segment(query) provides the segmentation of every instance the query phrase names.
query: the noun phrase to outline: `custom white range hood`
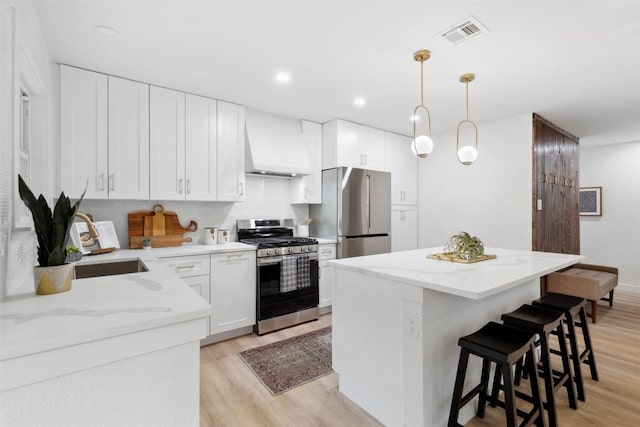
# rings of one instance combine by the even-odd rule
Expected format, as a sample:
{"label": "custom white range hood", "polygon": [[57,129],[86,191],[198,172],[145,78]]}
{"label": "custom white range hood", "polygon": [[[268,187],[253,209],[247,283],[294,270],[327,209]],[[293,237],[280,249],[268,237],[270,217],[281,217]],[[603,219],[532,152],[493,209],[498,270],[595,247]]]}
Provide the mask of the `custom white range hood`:
{"label": "custom white range hood", "polygon": [[307,175],[311,173],[310,161],[303,141],[302,124],[298,120],[247,109],[246,114],[246,173],[283,176]]}

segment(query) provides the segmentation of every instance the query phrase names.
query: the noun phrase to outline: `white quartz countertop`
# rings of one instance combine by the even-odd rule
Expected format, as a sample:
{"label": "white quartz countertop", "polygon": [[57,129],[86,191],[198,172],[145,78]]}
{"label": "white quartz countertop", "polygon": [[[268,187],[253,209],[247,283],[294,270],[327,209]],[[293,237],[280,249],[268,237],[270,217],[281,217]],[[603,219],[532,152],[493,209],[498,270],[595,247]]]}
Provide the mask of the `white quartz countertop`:
{"label": "white quartz countertop", "polygon": [[426,256],[444,251],[442,247],[423,249],[327,261],[334,267],[387,278],[391,280],[422,287],[428,289],[472,299],[482,299],[581,261],[584,257],[575,255],[492,248],[486,248],[484,253],[497,255],[496,259],[467,264],[430,259]]}
{"label": "white quartz countertop", "polygon": [[71,290],[60,294],[40,296],[31,293],[13,296],[0,303],[0,361],[26,355],[84,343],[209,316],[212,307],[158,259],[162,257],[248,250],[256,250],[252,246],[236,243],[221,245],[198,245],[146,250],[120,250],[108,254],[82,257],[81,264],[99,263],[122,259],[142,259],[150,271],[146,272],[73,280]]}

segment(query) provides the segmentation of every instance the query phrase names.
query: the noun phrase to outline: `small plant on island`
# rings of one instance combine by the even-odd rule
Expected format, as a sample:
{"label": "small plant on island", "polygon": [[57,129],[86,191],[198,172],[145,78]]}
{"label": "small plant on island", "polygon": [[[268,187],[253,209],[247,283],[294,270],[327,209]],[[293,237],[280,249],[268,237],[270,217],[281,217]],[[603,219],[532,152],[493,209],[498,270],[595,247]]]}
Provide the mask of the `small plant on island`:
{"label": "small plant on island", "polygon": [[466,260],[471,260],[483,255],[484,255],[484,244],[480,239],[465,232],[461,232],[458,234],[451,236],[445,247],[445,253],[450,254],[458,258]]}

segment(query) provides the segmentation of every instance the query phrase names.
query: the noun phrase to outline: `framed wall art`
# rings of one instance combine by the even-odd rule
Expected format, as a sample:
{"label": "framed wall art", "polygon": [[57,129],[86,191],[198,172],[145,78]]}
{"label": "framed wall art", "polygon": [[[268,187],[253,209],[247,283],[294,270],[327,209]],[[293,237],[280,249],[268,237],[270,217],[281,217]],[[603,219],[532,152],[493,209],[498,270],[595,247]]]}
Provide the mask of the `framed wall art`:
{"label": "framed wall art", "polygon": [[602,216],[602,187],[581,187],[580,191],[579,208],[581,216]]}

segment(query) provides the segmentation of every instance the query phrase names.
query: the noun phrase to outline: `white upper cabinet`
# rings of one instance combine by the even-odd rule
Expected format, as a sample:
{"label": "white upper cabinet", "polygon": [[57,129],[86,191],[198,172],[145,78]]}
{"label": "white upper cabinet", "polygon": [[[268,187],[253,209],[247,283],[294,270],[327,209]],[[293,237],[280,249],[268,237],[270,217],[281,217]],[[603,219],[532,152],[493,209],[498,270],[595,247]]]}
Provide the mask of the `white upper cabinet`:
{"label": "white upper cabinet", "polygon": [[359,125],[358,140],[359,149],[363,157],[362,168],[385,171],[385,132],[381,130]]}
{"label": "white upper cabinet", "polygon": [[61,105],[61,154],[60,181],[61,189],[71,197],[79,197],[86,187],[85,198],[98,199],[108,199],[108,166],[107,111],[108,84],[106,75],[61,65],[60,69],[61,77],[60,87]]}
{"label": "white upper cabinet", "polygon": [[150,199],[167,200],[184,200],[186,191],[185,172],[185,93],[158,87],[150,86]]}
{"label": "white upper cabinet", "polygon": [[304,144],[310,161],[311,171],[310,175],[295,177],[291,179],[291,190],[292,196],[291,203],[296,204],[314,204],[321,203],[322,193],[322,127],[320,124],[308,121],[302,121],[302,131]]}
{"label": "white upper cabinet", "polygon": [[418,158],[411,152],[411,146],[412,138],[394,133],[386,132],[386,168],[391,174],[392,200],[392,204],[411,205],[417,205]]}
{"label": "white upper cabinet", "polygon": [[108,193],[110,199],[149,199],[149,85],[119,78],[108,76],[108,83],[109,88],[108,119]]}
{"label": "white upper cabinet", "polygon": [[385,171],[385,133],[381,130],[341,120],[335,120],[323,125],[323,156],[322,169],[344,166]]}
{"label": "white upper cabinet", "polygon": [[245,197],[245,110],[243,106],[226,102],[218,101],[217,122],[217,142],[218,146],[217,173],[217,200],[222,201],[243,201]]}
{"label": "white upper cabinet", "polygon": [[216,200],[217,194],[217,112],[217,100],[188,94],[186,94],[186,153],[185,157],[186,165],[186,179],[185,196],[186,200],[200,200],[209,201]]}

